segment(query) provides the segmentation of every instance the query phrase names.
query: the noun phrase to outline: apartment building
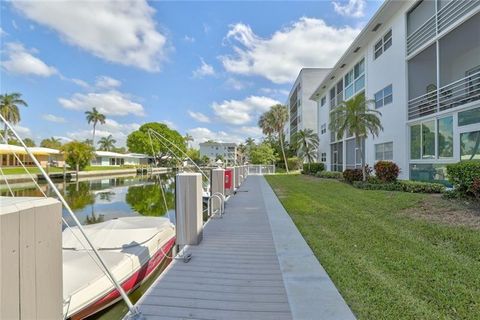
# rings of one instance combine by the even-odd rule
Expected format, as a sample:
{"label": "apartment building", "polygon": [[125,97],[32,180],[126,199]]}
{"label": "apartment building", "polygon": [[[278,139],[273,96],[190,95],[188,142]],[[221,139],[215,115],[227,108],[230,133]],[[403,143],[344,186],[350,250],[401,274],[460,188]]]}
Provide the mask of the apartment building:
{"label": "apartment building", "polygon": [[[419,1],[386,1],[310,97],[317,102],[319,136],[320,140],[319,157],[329,170],[340,171],[361,166],[360,148],[364,152],[366,163],[372,166],[378,160],[392,160],[400,166],[402,179],[433,181],[446,181],[446,164],[468,159],[480,159],[480,1],[423,0]],[[348,134],[340,140],[328,128],[330,112],[341,102],[349,99],[358,94],[365,94],[366,98],[374,100],[373,107],[382,113],[381,119],[384,129],[377,138],[369,137],[362,142],[362,149],[358,146],[352,136]]]}
{"label": "apartment building", "polygon": [[234,164],[238,162],[239,155],[239,151],[236,143],[223,143],[211,141],[200,143],[200,157],[207,156],[210,160],[211,163],[214,163],[218,157],[222,157],[224,162],[228,164]]}
{"label": "apartment building", "polygon": [[317,105],[315,101],[310,100],[311,95],[315,90],[318,83],[322,81],[331,69],[321,68],[303,68],[300,72],[289,94],[286,105],[288,107],[289,117],[284,129],[286,141],[290,141],[292,136],[297,132],[304,129],[311,129],[316,133],[318,132],[317,121]]}

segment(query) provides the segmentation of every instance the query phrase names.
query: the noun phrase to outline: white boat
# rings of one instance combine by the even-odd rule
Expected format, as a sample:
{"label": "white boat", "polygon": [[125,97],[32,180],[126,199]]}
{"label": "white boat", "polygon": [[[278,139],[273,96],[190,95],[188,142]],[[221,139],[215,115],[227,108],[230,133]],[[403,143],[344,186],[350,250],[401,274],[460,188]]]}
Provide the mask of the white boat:
{"label": "white boat", "polygon": [[[161,263],[168,258],[167,254],[175,243],[175,230],[173,225],[167,218],[159,217],[123,217],[96,224],[84,226],[85,232],[94,245],[99,251],[101,256],[106,262],[109,269],[128,294],[149,278]],[[99,311],[122,299],[106,274],[102,271],[100,263],[96,260],[92,251],[84,248],[89,248],[77,227],[63,230],[63,274],[64,314],[65,318],[82,319]]]}

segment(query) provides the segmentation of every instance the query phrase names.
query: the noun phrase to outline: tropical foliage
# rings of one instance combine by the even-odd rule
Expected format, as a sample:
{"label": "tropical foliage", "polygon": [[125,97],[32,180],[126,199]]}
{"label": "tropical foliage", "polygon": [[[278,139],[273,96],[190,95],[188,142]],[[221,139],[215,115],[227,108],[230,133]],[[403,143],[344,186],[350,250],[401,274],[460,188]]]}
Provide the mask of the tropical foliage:
{"label": "tropical foliage", "polygon": [[[0,113],[10,124],[14,125],[20,122],[21,119],[19,107],[22,106],[26,107],[29,105],[25,101],[21,99],[21,93],[13,93],[9,94],[5,93],[5,94],[0,95]],[[6,122],[4,125],[3,136],[5,140],[8,140],[8,134],[9,136],[8,129]]]}
{"label": "tropical foliage", "polygon": [[77,141],[72,141],[63,145],[61,149],[64,153],[66,163],[72,168],[74,168],[77,172],[81,170],[87,166],[92,158],[94,157],[94,153],[93,148],[89,145],[85,143]]}
{"label": "tropical foliage", "polygon": [[364,94],[359,94],[349,100],[343,102],[333,110],[330,116],[330,120],[329,127],[330,131],[337,133],[337,138],[342,139],[343,135],[350,132],[354,137],[361,156],[363,181],[366,181],[365,159],[362,140],[366,138],[370,133],[373,137],[378,136],[379,132],[383,129],[380,118],[381,114],[379,111],[369,108],[375,103],[371,100],[366,100]]}
{"label": "tropical foliage", "polygon": [[[147,154],[155,157],[158,162],[169,155],[173,158],[179,157],[184,158],[182,153],[187,151],[184,137],[177,131],[169,128],[166,124],[155,122],[151,122],[143,125],[137,130],[129,134],[127,141],[128,148],[131,152]],[[159,135],[165,139],[158,138],[156,134]]]}
{"label": "tropical foliage", "polygon": [[318,135],[310,129],[304,129],[299,131],[294,134],[292,139],[292,143],[294,147],[297,151],[298,156],[305,162],[306,161],[309,165],[314,162],[317,156],[317,152],[319,143]]}
{"label": "tropical foliage", "polygon": [[56,149],[60,149],[62,145],[61,140],[57,138],[53,137],[49,138],[47,138],[42,140],[40,144],[41,147]]}
{"label": "tropical foliage", "polygon": [[251,149],[250,154],[250,160],[252,164],[272,164],[276,159],[275,151],[274,150],[268,143],[262,143],[257,146],[253,146]]}
{"label": "tropical foliage", "polygon": [[98,142],[97,144],[98,144],[100,148],[98,149],[102,150],[107,151],[112,151],[115,147],[116,140],[115,140],[111,134],[110,135],[106,137],[102,137]]}
{"label": "tropical foliage", "polygon": [[87,119],[88,124],[93,123],[93,125],[92,146],[95,146],[95,138],[96,126],[98,123],[103,124],[105,124],[106,118],[105,114],[101,114],[94,106],[91,111],[87,111],[85,112],[86,116],[86,121]]}
{"label": "tropical foliage", "polygon": [[283,105],[278,104],[271,107],[270,110],[261,115],[258,124],[264,134],[268,136],[276,136],[279,142],[286,170],[288,173],[288,167],[286,154],[285,154],[283,130],[285,125],[288,120],[288,111],[287,107]]}

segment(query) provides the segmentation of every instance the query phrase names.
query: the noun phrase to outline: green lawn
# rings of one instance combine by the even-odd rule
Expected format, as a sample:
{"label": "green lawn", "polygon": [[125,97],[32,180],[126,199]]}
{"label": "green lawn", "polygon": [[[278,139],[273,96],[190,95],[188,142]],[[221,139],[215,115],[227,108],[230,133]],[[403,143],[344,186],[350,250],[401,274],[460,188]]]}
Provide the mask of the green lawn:
{"label": "green lawn", "polygon": [[[24,168],[20,167],[7,167],[3,168],[2,166],[2,170],[5,175],[12,175],[27,174],[27,173]],[[40,170],[36,167],[27,167],[27,169],[30,173],[35,174],[39,174]],[[50,166],[49,171],[50,173],[55,172],[63,172],[63,168],[51,167]]]}
{"label": "green lawn", "polygon": [[446,201],[437,196],[396,192],[359,190],[341,182],[298,175],[279,175],[266,177],[307,242],[340,291],[347,302],[359,319],[480,319],[480,230],[443,223],[434,222],[411,213],[417,210],[424,210],[426,203],[429,207],[428,212],[442,212]]}

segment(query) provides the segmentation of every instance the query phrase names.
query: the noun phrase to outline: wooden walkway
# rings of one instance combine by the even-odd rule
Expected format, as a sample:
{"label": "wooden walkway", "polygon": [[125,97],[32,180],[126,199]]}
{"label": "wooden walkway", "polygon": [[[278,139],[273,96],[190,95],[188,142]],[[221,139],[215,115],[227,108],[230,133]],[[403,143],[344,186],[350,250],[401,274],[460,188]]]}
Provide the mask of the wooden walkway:
{"label": "wooden walkway", "polygon": [[[284,280],[284,276],[277,252],[278,246],[275,242],[266,206],[272,207],[264,198],[262,191],[267,183],[262,176],[249,176],[237,193],[227,202],[226,213],[222,219],[213,219],[205,226],[203,240],[200,245],[189,247],[187,251],[193,255],[189,264],[179,260],[173,261],[138,302],[137,307],[146,319],[265,319],[277,320],[299,318],[321,319],[316,316],[293,316]],[[309,299],[318,299],[315,297],[295,299],[290,298],[291,301],[305,301],[310,305]],[[355,319],[351,317],[334,317],[331,319]],[[298,305],[294,309],[305,309],[305,305]],[[349,312],[341,297],[333,286],[336,293]],[[305,278],[303,271],[301,276]],[[307,294],[311,295],[307,288]]]}

